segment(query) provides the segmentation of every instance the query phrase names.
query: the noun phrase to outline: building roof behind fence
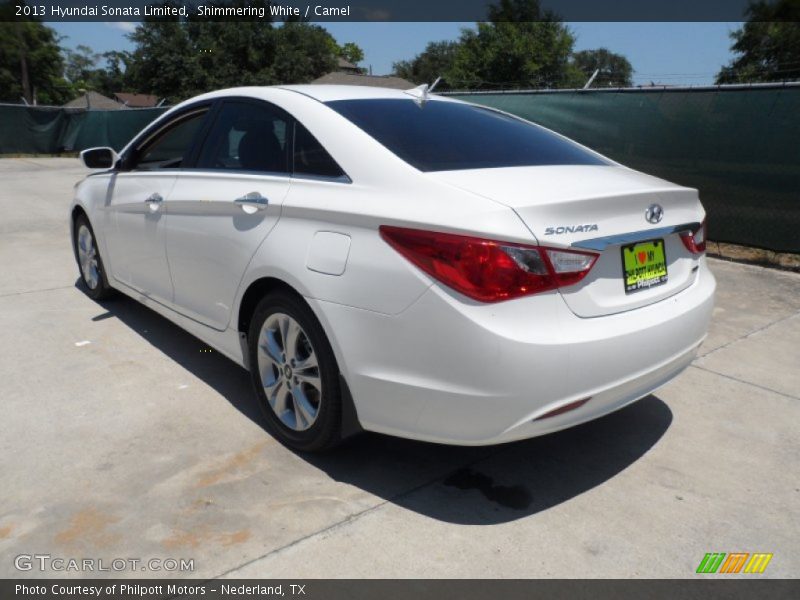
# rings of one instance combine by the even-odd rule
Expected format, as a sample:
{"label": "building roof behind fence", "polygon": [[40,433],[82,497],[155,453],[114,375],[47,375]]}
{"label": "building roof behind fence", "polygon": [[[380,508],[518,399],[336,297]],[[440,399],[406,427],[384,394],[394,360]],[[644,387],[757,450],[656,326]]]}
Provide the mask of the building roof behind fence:
{"label": "building roof behind fence", "polygon": [[159,97],[154,95],[147,94],[131,93],[120,92],[113,94],[117,101],[131,108],[148,108],[157,106],[159,101]]}
{"label": "building roof behind fence", "polygon": [[113,99],[107,97],[99,93],[93,91],[89,91],[64,104],[63,108],[93,109],[91,110],[115,110],[126,109],[127,107]]}

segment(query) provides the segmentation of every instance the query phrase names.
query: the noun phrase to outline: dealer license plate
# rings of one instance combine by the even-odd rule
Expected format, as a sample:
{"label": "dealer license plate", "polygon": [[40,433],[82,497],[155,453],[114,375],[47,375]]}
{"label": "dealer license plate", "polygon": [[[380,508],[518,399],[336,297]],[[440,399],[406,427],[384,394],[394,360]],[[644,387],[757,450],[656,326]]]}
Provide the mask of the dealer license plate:
{"label": "dealer license plate", "polygon": [[625,246],[622,247],[622,255],[625,290],[626,295],[651,288],[667,282],[667,269],[663,239],[659,239]]}

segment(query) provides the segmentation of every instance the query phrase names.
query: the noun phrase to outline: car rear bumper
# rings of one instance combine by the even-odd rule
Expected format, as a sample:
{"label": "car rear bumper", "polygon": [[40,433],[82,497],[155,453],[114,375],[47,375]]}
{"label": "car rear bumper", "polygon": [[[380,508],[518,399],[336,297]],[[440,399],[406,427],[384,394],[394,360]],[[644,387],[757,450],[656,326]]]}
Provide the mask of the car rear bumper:
{"label": "car rear bumper", "polygon": [[[588,421],[618,409],[645,396],[677,375],[690,364],[707,331],[713,307],[715,280],[702,259],[697,279],[689,288],[649,306],[609,316],[585,318],[575,316],[557,292],[496,304],[467,303],[441,286],[433,286],[404,312],[394,316],[308,299],[330,336],[339,364],[351,390],[361,424],[365,429],[419,440],[464,445],[486,445],[537,436]],[[548,418],[539,418],[563,406],[590,397],[582,407]]]}

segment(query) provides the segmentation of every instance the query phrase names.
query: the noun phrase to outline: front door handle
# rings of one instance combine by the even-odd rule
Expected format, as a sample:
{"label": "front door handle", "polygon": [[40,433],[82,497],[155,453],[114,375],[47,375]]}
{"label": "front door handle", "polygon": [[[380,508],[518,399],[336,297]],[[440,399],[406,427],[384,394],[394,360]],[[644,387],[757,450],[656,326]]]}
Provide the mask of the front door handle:
{"label": "front door handle", "polygon": [[163,197],[157,193],[153,193],[144,201],[149,207],[152,212],[155,212],[159,210],[160,206],[163,202]]}
{"label": "front door handle", "polygon": [[264,210],[268,205],[268,199],[260,194],[259,192],[250,192],[238,198],[236,198],[234,202],[242,206],[243,210],[246,212],[251,213],[255,210]]}

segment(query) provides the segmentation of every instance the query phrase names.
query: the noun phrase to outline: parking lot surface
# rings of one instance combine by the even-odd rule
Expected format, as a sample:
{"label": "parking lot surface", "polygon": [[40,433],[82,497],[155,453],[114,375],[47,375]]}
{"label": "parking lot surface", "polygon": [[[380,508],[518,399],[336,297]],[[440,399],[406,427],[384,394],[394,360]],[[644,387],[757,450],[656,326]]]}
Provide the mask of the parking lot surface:
{"label": "parking lot surface", "polygon": [[244,371],[155,313],[124,297],[98,305],[82,293],[68,239],[67,212],[73,183],[86,173],[75,159],[0,159],[0,463],[0,577],[87,576],[93,573],[17,570],[14,558],[22,554],[84,559],[194,559],[192,572],[126,570],[104,575],[162,577],[691,577],[706,552],[767,552],[775,555],[762,577],[796,577],[800,564],[800,275],[710,260],[719,288],[712,330],[696,361],[677,379],[650,396],[614,414],[570,430],[519,443],[485,448],[445,447],[368,434],[353,440],[339,451],[322,457],[294,454],[275,442],[264,429]]}

